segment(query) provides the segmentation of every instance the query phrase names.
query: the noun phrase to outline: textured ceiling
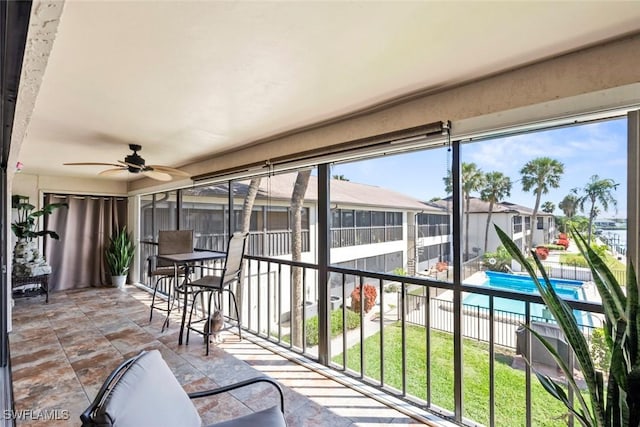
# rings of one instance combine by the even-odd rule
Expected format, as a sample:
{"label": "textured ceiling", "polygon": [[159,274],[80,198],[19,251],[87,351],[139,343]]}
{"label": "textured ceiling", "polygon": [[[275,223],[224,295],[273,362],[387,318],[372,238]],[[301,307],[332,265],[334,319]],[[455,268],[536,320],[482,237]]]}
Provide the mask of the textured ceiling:
{"label": "textured ceiling", "polygon": [[[263,138],[361,109],[409,93],[449,86],[584,47],[640,30],[640,9],[637,2],[300,2],[66,1],[58,19],[46,19],[46,3],[34,3],[34,14],[40,14],[40,38],[44,30],[50,38],[48,64],[34,68],[30,81],[34,98],[32,112],[26,101],[15,121],[26,126],[14,139],[26,174],[96,176],[101,166],[62,166],[63,162],[114,162],[129,154],[128,143],[141,144],[147,163],[178,167]],[[32,39],[30,56],[46,59]],[[130,179],[136,176],[125,175],[107,179]]]}

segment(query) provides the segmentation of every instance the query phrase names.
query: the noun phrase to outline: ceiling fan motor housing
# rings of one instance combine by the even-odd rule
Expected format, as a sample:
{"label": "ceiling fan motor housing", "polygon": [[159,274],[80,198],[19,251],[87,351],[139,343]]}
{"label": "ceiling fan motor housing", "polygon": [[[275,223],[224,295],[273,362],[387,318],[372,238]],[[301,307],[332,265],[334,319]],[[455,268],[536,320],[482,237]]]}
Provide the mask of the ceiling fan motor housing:
{"label": "ceiling fan motor housing", "polygon": [[137,151],[139,151],[143,148],[139,145],[131,144],[129,146],[133,153],[125,157],[125,163],[131,164],[128,167],[128,171],[132,173],[138,173],[145,169],[145,161],[142,157],[137,154]]}

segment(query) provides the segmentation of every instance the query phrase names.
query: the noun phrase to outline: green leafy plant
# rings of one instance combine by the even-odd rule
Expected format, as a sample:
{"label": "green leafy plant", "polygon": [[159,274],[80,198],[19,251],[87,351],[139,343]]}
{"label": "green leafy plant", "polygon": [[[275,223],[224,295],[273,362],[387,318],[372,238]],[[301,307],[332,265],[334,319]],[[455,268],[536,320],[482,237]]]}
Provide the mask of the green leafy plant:
{"label": "green leafy plant", "polygon": [[38,218],[51,214],[56,209],[63,207],[68,207],[68,203],[54,203],[45,205],[42,209],[36,211],[34,205],[28,203],[28,197],[20,195],[12,195],[12,208],[17,209],[17,219],[11,224],[11,228],[15,236],[20,240],[31,240],[34,238],[48,235],[52,238],[58,240],[59,236],[55,231],[49,230],[36,231]]}
{"label": "green leafy plant", "polygon": [[488,252],[483,255],[483,259],[482,263],[485,268],[489,270],[494,271],[502,272],[507,271],[511,264],[512,258],[508,251],[507,251],[503,245],[500,245],[496,250],[496,252]]}
{"label": "green leafy plant", "polygon": [[123,276],[127,274],[134,257],[135,247],[128,234],[125,226],[111,237],[106,252],[106,259],[111,275],[116,276]]}
{"label": "green leafy plant", "polygon": [[581,252],[587,260],[603,304],[605,316],[604,332],[606,344],[611,355],[608,371],[608,382],[605,392],[604,373],[596,367],[600,361],[594,361],[585,338],[569,305],[557,295],[538,258],[533,256],[543,278],[538,278],[534,267],[505,233],[496,225],[498,236],[508,251],[529,273],[547,307],[562,330],[575,355],[586,384],[586,397],[575,381],[573,373],[553,345],[533,330],[529,330],[551,354],[566,377],[566,385],[573,391],[575,402],[570,401],[562,384],[539,372],[534,372],[545,390],[562,402],[583,426],[611,427],[616,426],[638,426],[640,422],[640,319],[638,315],[639,303],[636,275],[632,264],[628,268],[626,294],[601,257],[590,247],[582,236],[574,229],[572,234]]}
{"label": "green leafy plant", "polygon": [[[317,315],[307,319],[305,323],[306,339],[306,346],[313,346],[317,345],[319,341],[318,337],[319,331],[318,316]],[[342,309],[338,309],[331,311],[331,338],[334,338],[340,335],[343,331],[343,324]],[[346,310],[346,330],[351,330],[360,326],[360,316],[356,313],[350,310]],[[285,335],[282,339],[286,342],[290,343],[291,341],[290,335]]]}
{"label": "green leafy plant", "polygon": [[590,342],[590,351],[596,367],[601,370],[606,370],[611,361],[611,351],[607,343],[607,339],[604,328],[597,328],[592,331]]}

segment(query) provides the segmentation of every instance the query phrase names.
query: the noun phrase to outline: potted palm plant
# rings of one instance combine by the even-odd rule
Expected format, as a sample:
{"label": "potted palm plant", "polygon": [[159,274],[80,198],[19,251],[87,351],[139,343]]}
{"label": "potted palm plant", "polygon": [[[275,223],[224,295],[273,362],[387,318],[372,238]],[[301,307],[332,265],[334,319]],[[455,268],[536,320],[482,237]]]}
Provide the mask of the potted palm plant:
{"label": "potted palm plant", "polygon": [[132,242],[125,226],[111,237],[106,252],[106,260],[112,280],[112,284],[118,288],[122,288],[126,282],[127,275],[134,257],[135,250],[135,246]]}
{"label": "potted palm plant", "polygon": [[[547,349],[565,375],[566,385],[540,372],[535,373],[541,384],[552,396],[561,401],[580,424],[587,427],[639,426],[640,420],[640,311],[637,281],[633,265],[629,264],[625,287],[620,284],[602,259],[575,229],[572,234],[581,252],[587,261],[592,272],[594,282],[601,297],[605,318],[604,333],[605,349],[611,355],[609,365],[602,371],[589,350],[589,345],[569,305],[558,296],[534,250],[531,254],[542,277],[538,277],[536,270],[505,232],[496,226],[498,236],[508,251],[529,273],[548,309],[563,332],[574,354],[586,384],[586,390],[582,390],[574,379],[573,372],[553,345],[538,333],[524,325]],[[573,390],[574,400],[569,399],[566,388]]]}

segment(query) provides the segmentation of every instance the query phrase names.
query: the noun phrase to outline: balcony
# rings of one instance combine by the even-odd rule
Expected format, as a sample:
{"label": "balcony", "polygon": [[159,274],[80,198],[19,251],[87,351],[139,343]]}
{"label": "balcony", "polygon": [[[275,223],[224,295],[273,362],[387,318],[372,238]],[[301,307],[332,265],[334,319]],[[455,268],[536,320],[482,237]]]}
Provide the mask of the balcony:
{"label": "balcony", "polygon": [[[374,388],[378,396],[390,396],[419,410],[425,410],[461,424],[497,426],[508,425],[530,425],[533,421],[552,426],[566,425],[566,412],[540,387],[531,368],[524,361],[522,349],[529,338],[521,332],[520,324],[554,323],[540,308],[540,296],[509,290],[464,284],[457,287],[441,280],[452,280],[452,276],[431,278],[400,276],[332,266],[327,267],[330,297],[331,337],[326,345],[326,353],[322,353],[318,328],[323,320],[318,306],[320,275],[318,265],[249,255],[245,261],[243,323],[246,331],[277,347],[314,361],[328,360],[325,370],[335,372]],[[301,311],[297,323],[302,329],[302,343],[291,345],[291,302],[293,298],[293,279],[296,268],[300,274],[300,292],[309,308]],[[584,314],[583,330],[588,340],[600,325],[601,305],[583,301],[568,301],[573,308]],[[369,312],[351,310],[354,289],[358,286],[375,288],[377,295]],[[558,377],[554,366],[534,363],[534,368]],[[462,276],[467,277],[477,270],[477,262],[463,266]],[[455,302],[458,289],[461,295],[459,309]],[[534,361],[545,359],[532,350]],[[585,286],[585,292],[594,293],[593,286]]]}
{"label": "balcony", "polygon": [[[13,331],[10,335],[12,373],[16,412],[25,411],[17,426],[79,425],[79,415],[88,405],[111,370],[122,361],[144,349],[158,349],[187,391],[227,384],[262,373],[277,379],[285,388],[286,417],[289,426],[303,426],[408,425],[425,423],[425,414],[400,401],[387,400],[395,409],[369,397],[381,393],[338,374],[327,375],[325,368],[252,335],[239,341],[236,335],[225,335],[224,343],[213,347],[209,356],[205,356],[201,338],[192,335],[190,345],[178,346],[179,317],[173,314],[169,330],[161,333],[163,316],[156,312],[153,322],[149,323],[150,294],[138,288],[129,285],[122,291],[111,288],[96,288],[52,294],[50,303],[45,305],[41,298],[17,300],[14,308]],[[275,398],[264,390],[240,392],[195,402],[206,424],[244,414],[273,403]],[[35,419],[39,412],[57,415],[58,421]],[[346,382],[358,387],[360,391],[344,386]],[[419,421],[406,414],[417,416]]]}

